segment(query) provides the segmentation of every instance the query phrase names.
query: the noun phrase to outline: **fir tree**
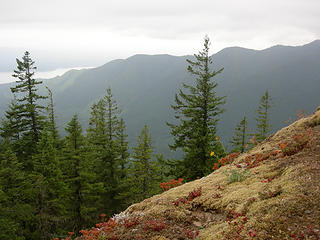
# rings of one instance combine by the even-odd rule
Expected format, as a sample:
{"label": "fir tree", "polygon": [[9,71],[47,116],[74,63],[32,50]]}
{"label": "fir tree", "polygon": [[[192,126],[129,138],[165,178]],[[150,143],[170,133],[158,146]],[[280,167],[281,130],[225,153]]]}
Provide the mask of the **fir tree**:
{"label": "fir tree", "polygon": [[169,147],[174,150],[181,148],[185,153],[183,164],[183,173],[185,180],[191,180],[197,177],[201,177],[211,172],[212,164],[212,160],[210,157],[210,152],[215,152],[217,158],[224,155],[223,147],[216,136],[216,127],[219,120],[219,115],[224,111],[221,107],[225,102],[225,97],[218,97],[215,90],[217,86],[217,82],[211,79],[223,71],[223,67],[217,71],[211,70],[212,60],[209,54],[209,48],[210,42],[207,35],[204,40],[204,49],[199,53],[194,55],[196,61],[186,60],[189,63],[188,70],[195,78],[195,85],[182,84],[187,92],[180,91],[175,96],[175,101],[176,105],[171,105],[176,114],[175,117],[179,124],[167,123],[171,128],[171,133],[174,138],[174,143]]}
{"label": "fir tree", "polygon": [[105,133],[101,136],[104,136],[104,145],[100,163],[98,176],[101,182],[103,182],[105,191],[103,198],[103,209],[108,209],[111,214],[115,213],[119,210],[121,203],[117,199],[119,179],[119,146],[118,142],[119,130],[119,115],[121,111],[118,108],[118,106],[111,92],[111,88],[107,88],[106,94],[102,100],[104,104],[101,106],[105,106]]}
{"label": "fir tree", "polygon": [[95,147],[95,150],[96,154],[101,156],[102,152],[106,147],[107,138],[106,113],[106,104],[104,100],[105,99],[100,99],[98,102],[93,104],[91,108],[91,112],[89,121],[89,125],[87,130],[87,134],[88,140],[91,145]]}
{"label": "fir tree", "polygon": [[158,192],[159,190],[160,171],[157,165],[157,162],[153,161],[151,156],[153,149],[151,142],[151,136],[149,135],[149,131],[146,125],[145,125],[140,134],[138,138],[137,146],[133,148],[133,164],[130,169],[129,172],[128,184],[131,186],[130,191],[130,199],[131,203],[140,201],[149,197]]}
{"label": "fir tree", "polygon": [[8,107],[9,108],[5,113],[5,120],[2,121],[2,125],[0,129],[0,136],[4,138],[4,139],[8,139],[9,141],[14,143],[20,140],[21,138],[21,134],[24,130],[21,125],[22,121],[22,118],[20,114],[21,107],[18,105],[16,100],[15,98],[13,99]]}
{"label": "fir tree", "polygon": [[65,129],[68,134],[65,139],[66,147],[64,153],[65,159],[63,159],[63,168],[65,172],[67,182],[69,183],[70,205],[71,209],[72,220],[75,230],[79,230],[84,224],[84,218],[82,213],[81,208],[83,204],[83,200],[81,196],[81,191],[82,185],[80,179],[80,162],[83,156],[84,142],[84,138],[82,135],[82,129],[76,114],[72,119],[67,125]]}
{"label": "fir tree", "polygon": [[64,218],[63,215],[66,214],[65,204],[65,200],[67,196],[67,188],[63,178],[58,159],[54,133],[45,128],[42,132],[41,137],[38,143],[36,155],[34,153],[33,160],[35,165],[34,169],[35,173],[35,181],[34,186],[36,190],[37,198],[35,202],[35,207],[36,211],[38,231],[41,239],[49,239],[53,237],[52,233],[58,233],[59,229]]}
{"label": "fir tree", "polygon": [[16,137],[19,132],[19,140],[16,144],[20,146],[20,153],[18,153],[19,161],[23,162],[25,169],[32,172],[33,164],[30,157],[35,151],[37,142],[38,142],[41,131],[44,121],[44,116],[42,116],[42,111],[45,107],[40,104],[40,100],[47,98],[37,93],[38,89],[38,85],[43,82],[34,79],[35,69],[34,62],[31,58],[29,52],[25,52],[22,60],[16,59],[17,65],[17,70],[14,70],[13,77],[17,78],[15,87],[11,87],[11,91],[15,96],[15,102],[9,110],[6,115],[10,128],[13,127],[15,136]]}
{"label": "fir tree", "polygon": [[16,94],[17,98],[17,104],[20,105],[21,111],[20,113],[23,118],[23,124],[31,138],[32,143],[36,143],[38,141],[41,128],[42,119],[40,112],[45,108],[39,104],[38,101],[47,97],[37,94],[37,85],[43,83],[34,79],[33,77],[35,73],[34,70],[37,68],[34,66],[34,62],[31,58],[29,52],[26,51],[22,59],[23,60],[16,59],[17,65],[17,70],[14,70],[13,77],[18,78],[16,86],[11,88],[12,93]]}
{"label": "fir tree", "polygon": [[269,122],[270,120],[269,111],[271,107],[271,104],[272,100],[267,90],[264,95],[261,97],[260,104],[257,110],[258,117],[256,119],[256,124],[257,122],[256,128],[256,132],[254,135],[256,138],[257,142],[261,142],[267,137],[271,130],[271,126]]}
{"label": "fir tree", "polygon": [[127,136],[128,136],[125,132],[126,126],[124,121],[122,117],[119,122],[118,142],[119,150],[119,156],[120,174],[120,179],[122,179],[122,180],[127,176],[126,167],[128,163],[129,154],[128,149],[128,145]]}
{"label": "fir tree", "polygon": [[119,110],[116,102],[114,99],[109,87],[106,92],[106,95],[91,107],[91,116],[89,122],[89,126],[87,131],[87,135],[91,153],[90,157],[95,162],[94,165],[96,166],[97,181],[104,184],[104,191],[99,204],[101,211],[105,211],[106,208],[110,214],[112,214],[122,209],[123,203],[122,205],[120,194],[121,189],[120,182],[125,176],[125,167],[127,155],[127,146],[124,121],[119,121],[119,115],[121,111]]}
{"label": "fir tree", "polygon": [[69,208],[71,208],[71,218],[72,226],[75,232],[84,227],[88,227],[91,224],[98,213],[97,207],[95,205],[98,200],[102,190],[102,184],[96,181],[97,179],[93,164],[88,155],[89,150],[85,147],[87,144],[83,135],[82,134],[82,129],[76,114],[67,125],[66,130],[68,134],[65,139],[65,145],[63,161],[63,166],[65,179],[68,183],[69,193]]}
{"label": "fir tree", "polygon": [[232,139],[231,143],[233,148],[231,151],[234,152],[239,152],[243,153],[247,147],[248,143],[247,139],[248,135],[247,130],[247,125],[248,125],[245,115],[238,125],[235,130],[235,133]]}
{"label": "fir tree", "polygon": [[49,102],[47,107],[47,111],[49,116],[48,121],[49,119],[49,130],[52,134],[53,139],[56,144],[58,143],[59,138],[59,134],[56,128],[56,122],[54,109],[54,105],[53,94],[51,90],[46,86],[47,91],[48,89],[48,94]]}
{"label": "fir tree", "polygon": [[34,226],[34,218],[33,209],[31,205],[34,195],[32,185],[30,180],[26,175],[23,169],[22,163],[19,163],[14,153],[13,153],[7,140],[0,144],[0,212],[1,210],[0,219],[0,239],[16,240],[30,239],[33,234],[32,230],[32,226]]}

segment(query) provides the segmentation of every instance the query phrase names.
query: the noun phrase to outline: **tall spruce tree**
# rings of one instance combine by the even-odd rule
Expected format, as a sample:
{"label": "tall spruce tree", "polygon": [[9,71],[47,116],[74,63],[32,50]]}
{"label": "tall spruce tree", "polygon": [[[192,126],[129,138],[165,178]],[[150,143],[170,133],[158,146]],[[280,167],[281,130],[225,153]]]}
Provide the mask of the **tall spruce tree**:
{"label": "tall spruce tree", "polygon": [[65,178],[68,183],[70,198],[69,206],[71,209],[71,220],[74,226],[74,230],[78,231],[84,224],[84,217],[81,210],[83,204],[83,200],[81,195],[81,191],[82,185],[80,179],[80,163],[82,159],[83,155],[84,143],[84,138],[82,135],[82,129],[78,119],[77,115],[74,115],[71,121],[67,125],[65,129],[68,135],[66,136],[65,141],[64,157],[62,167],[65,173]]}
{"label": "tall spruce tree", "polygon": [[256,125],[256,132],[254,135],[256,138],[257,142],[261,142],[267,137],[271,130],[270,119],[270,115],[269,117],[272,100],[267,90],[264,95],[261,98],[259,106],[256,112],[257,112]]}
{"label": "tall spruce tree", "polygon": [[95,163],[96,167],[97,181],[104,183],[104,192],[101,197],[101,201],[96,205],[100,205],[101,211],[108,209],[108,213],[112,214],[122,209],[123,205],[119,196],[121,191],[120,182],[125,177],[125,172],[127,153],[127,145],[125,132],[125,125],[123,120],[119,120],[119,115],[121,112],[118,108],[118,106],[111,92],[110,87],[106,91],[106,95],[91,107],[91,115],[87,132],[87,136],[90,147],[91,157]]}
{"label": "tall spruce tree", "polygon": [[15,155],[11,149],[9,142],[6,140],[0,143],[0,212],[1,210],[0,219],[0,239],[17,240],[32,239],[33,233],[33,226],[35,226],[35,220],[33,212],[32,203],[34,199],[34,194],[32,184],[29,177],[24,173],[22,163],[19,163]]}
{"label": "tall spruce tree", "polygon": [[128,199],[130,203],[138,202],[151,196],[159,192],[160,172],[157,162],[152,159],[152,155],[153,149],[151,139],[148,128],[145,124],[138,138],[137,146],[132,148],[134,152],[132,156],[133,160],[132,165],[129,170],[129,176],[126,183],[130,185],[130,189],[128,195]]}
{"label": "tall spruce tree", "polygon": [[117,141],[119,149],[119,156],[120,174],[120,179],[124,180],[123,179],[127,176],[127,167],[129,155],[128,149],[128,145],[127,136],[129,136],[125,133],[126,129],[126,126],[124,121],[122,117],[119,122],[118,140]]}
{"label": "tall spruce tree", "polygon": [[105,99],[101,99],[96,103],[95,103],[91,106],[91,110],[88,129],[87,130],[87,136],[88,140],[92,147],[94,147],[96,156],[101,158],[102,152],[106,147],[107,138],[106,113],[106,104],[104,100]]}
{"label": "tall spruce tree", "polygon": [[245,115],[243,118],[237,126],[235,130],[235,133],[232,139],[231,143],[233,148],[231,151],[234,152],[239,152],[243,153],[247,147],[248,143],[247,136],[248,138],[247,127],[248,123],[247,122]]}
{"label": "tall spruce tree", "polygon": [[82,228],[90,226],[98,214],[98,210],[96,205],[102,190],[102,184],[98,182],[93,163],[88,155],[89,151],[86,146],[87,146],[86,140],[82,134],[82,129],[76,114],[66,127],[67,135],[65,139],[65,147],[63,152],[62,167],[64,171],[65,180],[68,184],[68,188],[69,198],[68,207],[70,210],[70,220],[73,230],[76,232]]}
{"label": "tall spruce tree", "polygon": [[121,111],[118,108],[118,106],[113,96],[110,88],[108,88],[105,95],[103,99],[105,105],[106,117],[105,121],[106,131],[106,138],[104,150],[101,160],[100,173],[98,174],[104,185],[105,191],[103,208],[108,210],[112,214],[118,211],[120,207],[120,203],[117,199],[119,178],[119,146],[117,140],[118,135],[119,131],[119,115]]}
{"label": "tall spruce tree", "polygon": [[20,140],[21,139],[21,135],[24,129],[23,129],[21,125],[22,123],[22,118],[20,114],[19,115],[21,107],[17,104],[17,102],[15,98],[11,102],[8,107],[8,109],[5,113],[5,118],[2,122],[0,129],[0,136],[4,138],[4,139],[8,139],[10,142],[14,143]]}
{"label": "tall spruce tree", "polygon": [[58,153],[56,147],[56,142],[54,134],[52,131],[46,128],[42,132],[37,147],[37,152],[33,155],[34,169],[34,176],[35,180],[34,185],[37,195],[34,208],[35,208],[35,215],[37,218],[37,224],[39,236],[39,239],[52,239],[54,233],[58,233],[64,220],[64,215],[66,214],[65,201],[67,194],[67,187],[64,181],[58,158]]}
{"label": "tall spruce tree", "polygon": [[127,134],[125,133],[126,129],[125,123],[123,119],[121,118],[119,122],[119,128],[117,140],[118,152],[119,156],[118,177],[117,190],[117,194],[115,197],[119,203],[118,208],[119,206],[118,210],[121,211],[127,207],[129,203],[131,203],[129,199],[131,198],[130,192],[131,186],[128,182],[129,172],[129,157],[130,155],[128,151],[128,147]]}
{"label": "tall spruce tree", "polygon": [[201,177],[211,172],[212,164],[212,160],[210,157],[210,152],[214,151],[217,157],[223,156],[224,152],[223,148],[216,135],[216,129],[219,119],[219,115],[223,113],[222,105],[225,103],[225,97],[218,97],[216,93],[217,82],[213,80],[215,76],[223,71],[223,67],[217,71],[211,70],[212,64],[212,60],[209,54],[210,39],[206,36],[204,40],[204,47],[202,51],[194,55],[195,60],[186,60],[189,64],[187,69],[195,78],[195,85],[189,85],[184,83],[185,92],[180,89],[179,94],[175,94],[175,101],[176,105],[171,105],[175,112],[175,117],[178,122],[177,124],[171,123],[167,123],[171,128],[171,133],[174,138],[174,143],[169,147],[174,150],[179,148],[186,153],[183,160],[183,175],[186,180],[191,180],[197,177]]}
{"label": "tall spruce tree", "polygon": [[47,106],[47,111],[49,116],[48,117],[48,128],[49,130],[52,134],[53,139],[56,145],[58,142],[59,138],[59,134],[56,127],[56,121],[55,116],[54,105],[53,94],[51,90],[46,86],[48,93],[49,102]]}
{"label": "tall spruce tree", "polygon": [[17,64],[17,68],[12,76],[18,79],[15,86],[11,88],[11,91],[16,97],[15,109],[14,114],[16,119],[19,119],[20,124],[15,126],[19,127],[20,134],[22,135],[22,139],[20,141],[20,145],[23,146],[24,154],[25,158],[24,162],[27,169],[32,169],[32,163],[29,161],[27,161],[28,157],[34,152],[36,147],[36,143],[38,142],[41,130],[43,127],[44,118],[42,114],[42,111],[45,107],[41,105],[39,100],[47,98],[38,94],[38,85],[43,83],[34,79],[35,69],[34,62],[31,58],[29,52],[26,51],[22,59],[23,60],[16,59]]}

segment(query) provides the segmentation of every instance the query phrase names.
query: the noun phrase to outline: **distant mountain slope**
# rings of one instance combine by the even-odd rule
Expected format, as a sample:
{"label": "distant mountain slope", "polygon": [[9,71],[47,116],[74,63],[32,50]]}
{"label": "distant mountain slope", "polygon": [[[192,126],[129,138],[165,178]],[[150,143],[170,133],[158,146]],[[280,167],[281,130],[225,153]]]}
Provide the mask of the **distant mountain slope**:
{"label": "distant mountain slope", "polygon": [[[186,59],[191,56],[149,55],[136,55],[124,60],[116,60],[96,68],[84,70],[72,70],[61,76],[45,80],[45,84],[50,87],[53,91],[60,128],[65,127],[65,122],[69,121],[74,113],[78,113],[82,123],[86,128],[92,103],[104,94],[106,88],[110,86],[123,112],[123,116],[126,121],[130,142],[134,141],[144,124],[149,124],[153,139],[159,151],[170,155],[167,146],[170,136],[166,121],[173,121],[173,113],[169,106],[173,103],[174,96],[183,81],[190,82],[192,78],[186,70],[187,66]],[[233,134],[233,130],[245,113],[249,121],[249,127],[254,129],[254,113],[261,97],[267,89],[273,99],[274,106],[271,111],[271,121],[275,131],[285,125],[287,120],[294,120],[298,110],[302,109],[310,113],[320,102],[320,41],[318,40],[299,47],[277,46],[259,51],[236,47],[227,48],[213,55],[215,70],[224,66],[224,70],[216,79],[219,84],[217,90],[218,96],[227,95],[226,111],[219,122],[219,135],[224,142],[228,142]],[[10,100],[9,84],[1,84],[0,89],[0,113],[4,112],[6,106]]]}

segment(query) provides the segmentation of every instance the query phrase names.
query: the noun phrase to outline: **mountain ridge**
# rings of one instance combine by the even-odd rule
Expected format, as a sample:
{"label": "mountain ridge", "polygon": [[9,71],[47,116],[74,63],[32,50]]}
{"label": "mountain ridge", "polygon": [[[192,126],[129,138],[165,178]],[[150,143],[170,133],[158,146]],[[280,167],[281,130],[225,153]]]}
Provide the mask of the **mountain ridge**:
{"label": "mountain ridge", "polygon": [[[44,79],[44,84],[51,88],[53,92],[58,120],[58,125],[62,131],[66,122],[70,121],[73,114],[78,113],[82,125],[86,129],[89,116],[90,106],[99,98],[103,96],[106,88],[110,86],[122,112],[128,128],[128,133],[131,146],[133,145],[141,128],[145,124],[149,125],[157,151],[163,153],[167,156],[177,156],[169,151],[167,145],[170,140],[169,130],[165,123],[174,120],[173,112],[169,105],[173,103],[174,95],[182,86],[182,82],[192,83],[192,78],[186,70],[187,66],[186,59],[193,56],[172,56],[167,54],[153,55],[138,54],[125,59],[117,59],[95,68],[70,71],[63,75],[50,79]],[[319,39],[311,43],[298,47],[290,47],[270,48],[263,50],[248,50],[244,48],[227,48],[213,55],[214,70],[224,67],[224,71],[215,78],[219,85],[216,90],[219,96],[227,96],[226,111],[223,115],[218,125],[218,133],[225,144],[229,141],[236,125],[245,114],[249,120],[249,127],[254,129],[254,115],[261,97],[267,89],[274,100],[274,104],[271,110],[271,123],[276,131],[285,125],[285,121],[294,119],[297,112],[303,109],[308,113],[320,102],[320,98],[316,90],[320,84],[320,48],[318,52]],[[4,113],[7,105],[10,101],[10,88],[11,84],[0,84],[0,115]],[[40,89],[42,93],[46,93],[44,89]]]}

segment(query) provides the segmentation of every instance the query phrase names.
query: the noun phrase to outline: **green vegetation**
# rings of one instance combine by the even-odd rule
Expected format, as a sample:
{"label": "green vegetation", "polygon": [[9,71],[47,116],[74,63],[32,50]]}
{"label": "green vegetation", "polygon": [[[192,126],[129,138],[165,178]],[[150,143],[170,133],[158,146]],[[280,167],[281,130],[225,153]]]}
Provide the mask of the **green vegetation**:
{"label": "green vegetation", "polygon": [[120,111],[109,87],[104,97],[92,105],[90,122],[85,135],[82,130],[78,115],[74,115],[65,128],[66,135],[62,140],[57,130],[54,103],[54,97],[52,91],[47,87],[48,97],[38,94],[38,87],[42,82],[33,79],[35,65],[27,51],[21,61],[17,60],[18,69],[13,76],[18,78],[16,86],[11,88],[15,96],[12,101],[1,125],[0,154],[0,209],[3,213],[0,217],[0,239],[50,239],[71,230],[77,233],[81,229],[91,226],[96,220],[100,213],[108,211],[108,217],[122,210],[134,201],[139,201],[161,191],[158,185],[163,175],[152,153],[151,140],[146,125],[139,138],[138,146],[134,148],[133,161],[129,162],[129,153],[125,122],[120,116]]}
{"label": "green vegetation", "polygon": [[252,135],[256,137],[257,142],[261,142],[262,141],[267,137],[271,130],[271,126],[269,122],[270,120],[270,109],[272,100],[267,90],[264,95],[261,98],[259,106],[257,110],[258,115],[256,119],[256,133]]}
{"label": "green vegetation", "polygon": [[246,179],[250,174],[247,170],[243,170],[233,169],[232,170],[224,172],[225,175],[228,176],[227,183],[231,184],[232,183],[236,182],[240,182]]}
{"label": "green vegetation", "polygon": [[235,130],[235,133],[231,142],[232,146],[233,147],[231,151],[234,152],[238,152],[243,153],[248,146],[248,142],[247,137],[248,137],[247,128],[248,123],[245,116],[243,118],[238,125]]}
{"label": "green vegetation", "polygon": [[157,161],[153,161],[151,157],[152,155],[153,149],[151,141],[151,137],[148,129],[146,125],[145,125],[140,134],[137,142],[137,146],[133,148],[134,152],[132,156],[133,160],[128,170],[128,175],[127,183],[130,187],[130,196],[127,196],[127,199],[132,203],[139,202],[159,192],[159,184],[161,181],[161,177],[159,165]]}
{"label": "green vegetation", "polygon": [[179,90],[179,94],[175,94],[175,101],[176,105],[172,105],[178,123],[168,123],[171,129],[171,133],[174,138],[174,143],[169,147],[174,150],[181,149],[185,154],[182,162],[183,168],[181,173],[185,179],[190,180],[205,176],[211,172],[212,162],[210,152],[214,151],[216,156],[219,158],[225,155],[224,149],[217,137],[217,124],[219,120],[219,116],[223,113],[222,105],[225,104],[225,97],[218,97],[215,89],[218,84],[212,78],[223,71],[223,67],[217,71],[211,70],[212,60],[209,54],[210,39],[205,36],[204,43],[204,49],[193,57],[197,60],[193,61],[188,59],[187,62],[189,63],[188,70],[195,78],[194,85],[183,84],[185,91]]}
{"label": "green vegetation", "polygon": [[[208,175],[213,169],[218,172],[219,180],[230,184],[225,187],[231,189],[233,182],[253,181],[247,169],[263,167],[264,160],[275,159],[281,151],[277,150],[266,154],[247,155],[239,165],[238,156],[247,149],[247,118],[243,118],[237,127],[232,143],[236,152],[226,156],[226,151],[217,133],[218,123],[224,110],[225,96],[218,97],[216,92],[217,84],[216,77],[223,69],[217,71],[211,70],[212,60],[209,54],[210,39],[206,37],[204,41],[204,49],[194,56],[194,60],[188,59],[188,71],[194,78],[193,84],[184,83],[183,88],[175,97],[175,103],[172,107],[175,112],[176,122],[169,124],[174,141],[170,146],[174,150],[181,149],[184,153],[183,159],[165,159],[161,154],[156,154],[148,125],[144,125],[131,152],[125,122],[118,104],[109,87],[103,96],[91,105],[89,124],[84,132],[81,122],[81,114],[75,114],[66,125],[64,138],[57,130],[56,115],[53,92],[47,87],[47,97],[38,92],[42,82],[33,79],[35,66],[28,52],[18,61],[14,76],[18,78],[16,86],[11,88],[14,98],[9,105],[0,129],[0,235],[0,239],[16,239],[21,240],[32,239],[53,239],[64,235],[71,230],[69,239],[79,235],[79,230],[85,236],[98,236],[102,231],[110,232],[121,224],[121,231],[135,225],[143,226],[143,231],[159,232],[174,226],[154,217],[147,216],[143,221],[136,218],[128,219],[119,223],[113,219],[105,220],[131,205],[161,192],[161,188],[171,194],[171,188],[181,185],[184,179],[188,181]],[[231,201],[231,190],[228,198],[224,198],[221,186],[213,196],[202,198],[207,192],[200,186],[180,192],[180,196],[168,200],[172,208],[164,209],[161,200],[155,209],[170,215],[174,221],[178,210],[185,207],[195,208],[201,199],[215,200],[206,207],[212,207],[218,201]],[[267,91],[262,98],[258,110],[256,139],[261,142],[270,131],[270,97]],[[279,143],[283,156],[292,156],[306,148],[314,135],[311,131],[304,134],[294,136],[294,141]],[[272,189],[264,190],[256,184],[261,193],[260,200],[268,200],[279,196],[283,192]],[[190,225],[182,232],[189,238],[195,238],[202,233]],[[220,169],[232,164],[238,168],[224,173],[229,177],[219,176]],[[89,230],[82,230],[91,227],[100,215],[103,221],[96,228]],[[266,180],[254,180],[260,183],[272,183],[273,177]],[[187,218],[185,213],[179,213],[179,221]],[[216,179],[211,188],[216,188]],[[118,239],[116,235],[109,239]]]}

